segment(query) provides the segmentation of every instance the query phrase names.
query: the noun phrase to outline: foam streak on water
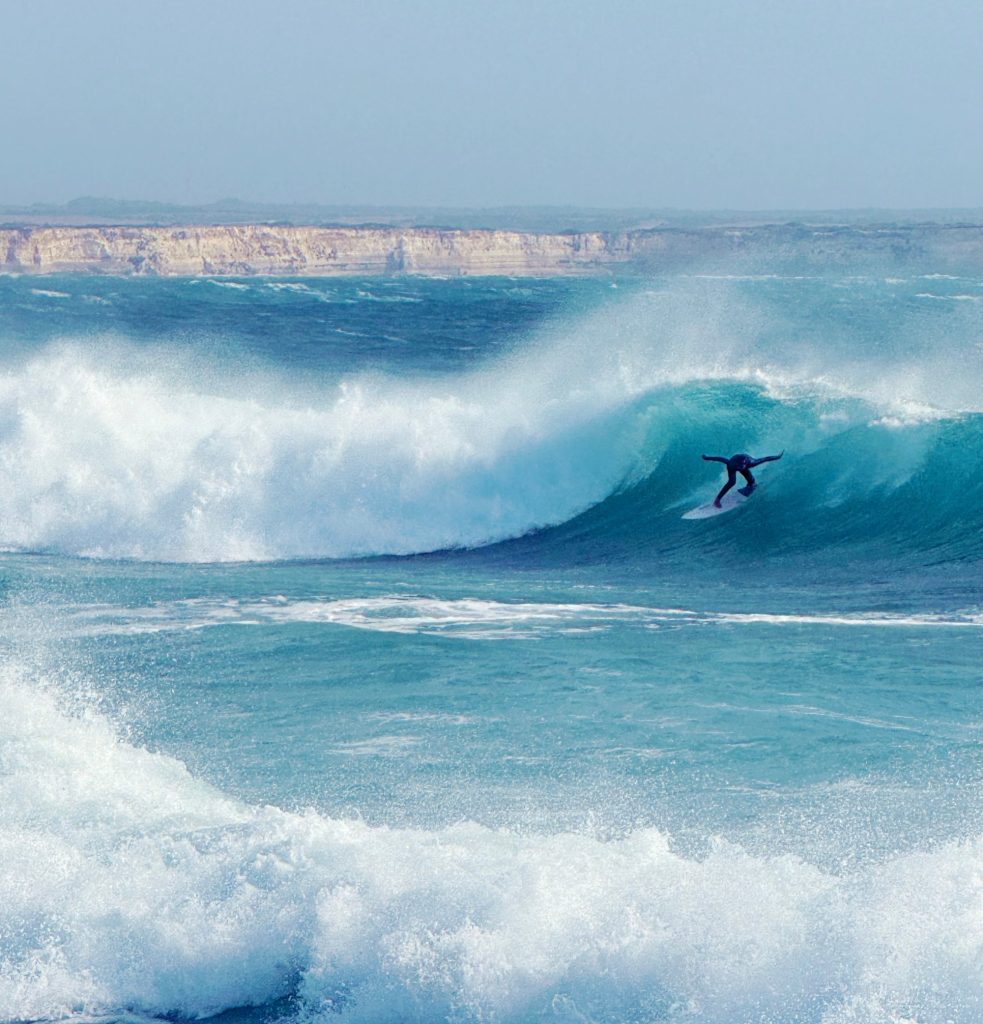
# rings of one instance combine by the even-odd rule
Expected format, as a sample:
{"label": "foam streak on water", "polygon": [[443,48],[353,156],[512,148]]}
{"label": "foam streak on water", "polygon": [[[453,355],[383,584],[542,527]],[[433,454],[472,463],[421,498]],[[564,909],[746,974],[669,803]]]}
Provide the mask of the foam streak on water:
{"label": "foam streak on water", "polygon": [[613,604],[504,602],[476,599],[450,600],[400,595],[378,597],[313,600],[291,600],[281,595],[257,601],[224,600],[217,602],[199,599],[130,610],[107,604],[66,609],[65,619],[82,635],[136,634],[231,625],[263,625],[317,623],[404,634],[428,634],[469,639],[532,639],[565,633],[596,632],[627,624],[649,628],[716,625],[813,625],[822,627],[983,629],[983,613],[907,615],[866,613],[846,614],[782,614],[763,612],[723,612]]}

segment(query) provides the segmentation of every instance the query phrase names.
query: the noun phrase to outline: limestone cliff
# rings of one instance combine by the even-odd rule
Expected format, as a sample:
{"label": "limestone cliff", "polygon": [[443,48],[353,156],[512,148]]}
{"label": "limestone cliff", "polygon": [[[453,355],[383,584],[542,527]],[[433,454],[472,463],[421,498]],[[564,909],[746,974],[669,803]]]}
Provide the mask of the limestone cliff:
{"label": "limestone cliff", "polygon": [[381,227],[310,227],[283,225],[40,227],[0,228],[0,272],[42,274],[73,272],[173,276],[221,275],[232,276],[269,275],[312,276],[413,274],[433,276],[488,275],[538,277],[620,271],[654,273],[684,268],[771,271],[793,266],[818,269],[933,267],[939,270],[983,270],[983,227],[978,225],[824,226],[789,223],[691,228],[655,228],[616,232],[535,233],[522,231]]}
{"label": "limestone cliff", "polygon": [[310,276],[399,274],[539,276],[568,273],[589,273],[626,258],[626,246],[601,233],[541,234],[505,231],[369,228],[332,228],[252,225],[244,226],[134,227],[59,227],[0,229],[0,269],[7,272],[54,273],[77,271],[172,276],[217,275],[287,275]]}

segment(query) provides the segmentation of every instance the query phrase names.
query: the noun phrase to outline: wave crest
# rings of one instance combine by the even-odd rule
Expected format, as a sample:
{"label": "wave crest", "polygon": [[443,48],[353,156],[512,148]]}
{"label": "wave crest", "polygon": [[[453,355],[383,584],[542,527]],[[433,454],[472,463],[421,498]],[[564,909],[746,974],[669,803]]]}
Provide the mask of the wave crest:
{"label": "wave crest", "polygon": [[222,370],[210,376],[192,363],[108,344],[54,346],[0,377],[0,542],[16,548],[105,557],[184,561],[226,561],[403,554],[485,545],[565,522],[643,482],[648,507],[672,520],[683,503],[707,500],[717,482],[698,454],[789,449],[785,463],[764,470],[791,523],[873,499],[880,510],[905,486],[928,530],[938,531],[940,517],[983,498],[983,478],[959,448],[978,446],[980,416],[946,414],[912,401],[880,404],[833,387],[822,378],[797,378],[747,367],[745,356],[719,349],[696,356],[682,342],[656,355],[647,344],[598,349],[579,336],[568,344],[536,349],[469,375],[453,378],[355,378],[319,385]]}

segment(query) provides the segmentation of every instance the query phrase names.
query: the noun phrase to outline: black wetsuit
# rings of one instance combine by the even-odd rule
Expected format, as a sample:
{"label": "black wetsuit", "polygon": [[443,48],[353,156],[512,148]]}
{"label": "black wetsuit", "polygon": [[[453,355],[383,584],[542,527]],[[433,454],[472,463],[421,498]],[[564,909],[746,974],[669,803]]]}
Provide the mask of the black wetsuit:
{"label": "black wetsuit", "polygon": [[747,480],[747,485],[739,489],[739,493],[749,496],[756,487],[756,481],[749,470],[763,463],[780,459],[785,451],[777,455],[755,459],[744,453],[735,454],[729,458],[714,456],[702,455],[703,460],[719,462],[727,467],[728,477],[727,481],[714,500],[714,505],[719,507],[722,497],[734,486],[736,479],[736,474],[740,473]]}

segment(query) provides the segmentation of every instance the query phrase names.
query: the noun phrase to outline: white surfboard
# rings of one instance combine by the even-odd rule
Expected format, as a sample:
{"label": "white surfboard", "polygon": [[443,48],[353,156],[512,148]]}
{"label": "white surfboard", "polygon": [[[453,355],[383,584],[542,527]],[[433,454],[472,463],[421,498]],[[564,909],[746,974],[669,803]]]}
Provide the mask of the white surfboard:
{"label": "white surfboard", "polygon": [[681,518],[686,519],[704,519],[723,514],[736,508],[748,500],[747,496],[741,494],[737,488],[734,488],[722,498],[720,507],[716,507],[712,502],[699,506],[683,514]]}

